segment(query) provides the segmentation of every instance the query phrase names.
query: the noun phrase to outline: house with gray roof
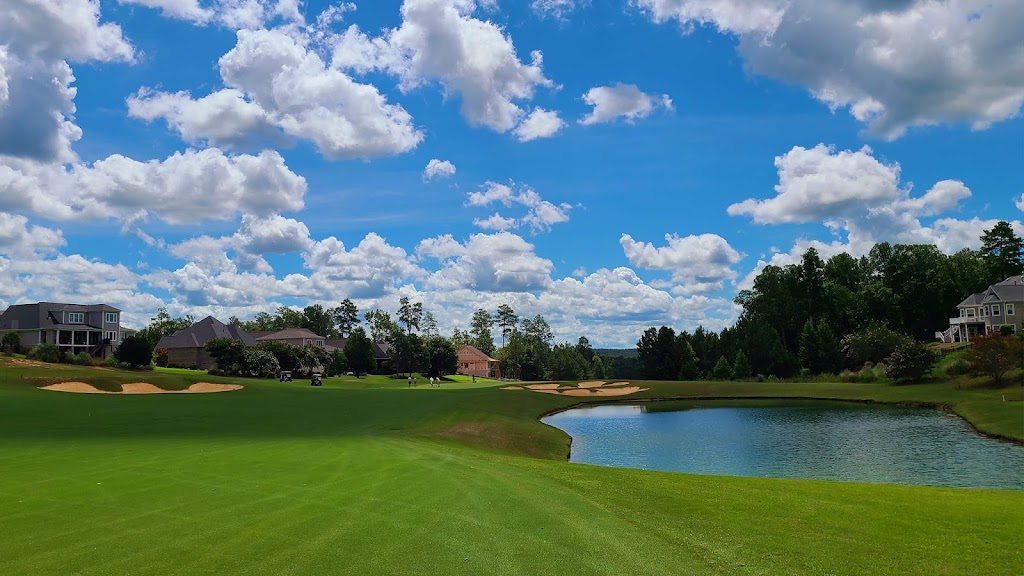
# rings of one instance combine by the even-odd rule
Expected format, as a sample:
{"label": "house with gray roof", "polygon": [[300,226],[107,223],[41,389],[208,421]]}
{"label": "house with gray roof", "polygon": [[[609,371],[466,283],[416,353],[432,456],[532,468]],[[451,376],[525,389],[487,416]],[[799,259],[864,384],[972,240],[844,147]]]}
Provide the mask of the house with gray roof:
{"label": "house with gray roof", "polygon": [[105,304],[83,304],[40,302],[39,303],[11,305],[0,317],[0,335],[9,332],[18,332],[23,348],[30,348],[42,343],[54,344],[63,352],[74,354],[85,352],[94,357],[107,358],[131,331],[121,326],[121,310]]}
{"label": "house with gray roof", "polygon": [[[389,372],[391,365],[390,343],[382,342],[371,342],[376,364],[376,368],[374,372],[379,374]],[[329,339],[325,340],[324,350],[329,353],[335,350],[343,350],[348,338],[340,338],[338,339]]]}
{"label": "house with gray roof", "polygon": [[262,332],[253,334],[257,342],[267,342],[272,341],[281,342],[301,347],[310,346],[321,348],[325,348],[325,337],[316,334],[305,328],[285,328],[287,329],[270,332]]}
{"label": "house with gray roof", "polygon": [[936,332],[936,337],[943,342],[968,342],[974,337],[998,331],[1004,326],[1009,326],[1012,332],[1016,333],[1024,328],[1024,275],[1015,275],[991,286],[983,292],[969,295],[958,306],[958,316],[949,319],[949,328],[942,332]]}
{"label": "house with gray roof", "polygon": [[178,331],[170,335],[163,336],[156,345],[156,350],[166,351],[169,366],[174,367],[194,368],[207,370],[215,368],[216,364],[206,351],[205,346],[210,340],[221,337],[233,339],[249,347],[257,346],[257,339],[237,326],[224,324],[210,315],[189,327]]}

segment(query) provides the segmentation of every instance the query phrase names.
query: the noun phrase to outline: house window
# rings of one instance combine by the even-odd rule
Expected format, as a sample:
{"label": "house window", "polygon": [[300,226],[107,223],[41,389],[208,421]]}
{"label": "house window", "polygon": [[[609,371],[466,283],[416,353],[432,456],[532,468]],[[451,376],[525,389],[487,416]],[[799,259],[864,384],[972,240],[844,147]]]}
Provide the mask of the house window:
{"label": "house window", "polygon": [[988,316],[988,306],[984,306],[979,309],[980,315],[980,317],[984,317],[983,318]]}
{"label": "house window", "polygon": [[117,335],[118,337],[118,333],[114,331],[107,331],[105,334],[105,339],[107,339],[113,342],[115,342],[118,340]]}
{"label": "house window", "polygon": [[118,321],[118,317],[117,313],[109,313],[109,312],[105,314],[106,322],[107,323],[117,323]]}
{"label": "house window", "polygon": [[967,308],[966,311],[966,317],[971,318],[975,317],[975,309],[973,308]]}
{"label": "house window", "polygon": [[126,332],[124,331],[120,331],[119,336],[119,341],[124,341],[126,336]]}
{"label": "house window", "polygon": [[999,316],[1000,314],[1000,306],[998,305],[992,305],[991,308],[991,315],[994,316]]}
{"label": "house window", "polygon": [[84,313],[80,312],[69,312],[67,315],[68,320],[66,321],[69,323],[84,323]]}

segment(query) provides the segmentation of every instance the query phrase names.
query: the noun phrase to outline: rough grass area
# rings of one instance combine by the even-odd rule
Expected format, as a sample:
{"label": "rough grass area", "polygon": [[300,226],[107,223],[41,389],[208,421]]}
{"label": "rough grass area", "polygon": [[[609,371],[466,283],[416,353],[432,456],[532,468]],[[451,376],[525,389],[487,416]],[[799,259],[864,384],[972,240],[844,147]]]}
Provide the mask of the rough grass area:
{"label": "rough grass area", "polygon": [[[130,372],[66,366],[14,366],[0,358],[0,574],[163,575],[248,574],[1024,574],[1024,492],[685,475],[567,464],[568,437],[536,420],[540,414],[579,402],[562,396],[500,390],[501,383],[444,383],[440,389],[380,377],[327,379],[324,386],[211,377],[201,372]],[[1024,439],[1024,405],[1018,386],[1000,390],[957,390],[942,384],[897,387],[859,384],[648,383],[644,397],[808,397],[946,404],[984,430]],[[59,379],[108,383],[147,381],[166,388],[184,388],[193,380],[245,384],[245,389],[229,394],[129,396],[58,394],[35,389]]]}

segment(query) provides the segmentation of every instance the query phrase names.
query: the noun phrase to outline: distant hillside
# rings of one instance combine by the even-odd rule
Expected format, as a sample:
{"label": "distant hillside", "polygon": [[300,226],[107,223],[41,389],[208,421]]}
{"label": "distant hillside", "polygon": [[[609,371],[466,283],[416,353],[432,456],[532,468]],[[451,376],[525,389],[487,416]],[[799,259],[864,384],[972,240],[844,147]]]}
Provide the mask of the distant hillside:
{"label": "distant hillside", "polygon": [[594,352],[599,355],[605,357],[635,358],[637,357],[637,352],[636,348],[620,349],[609,349],[595,348]]}

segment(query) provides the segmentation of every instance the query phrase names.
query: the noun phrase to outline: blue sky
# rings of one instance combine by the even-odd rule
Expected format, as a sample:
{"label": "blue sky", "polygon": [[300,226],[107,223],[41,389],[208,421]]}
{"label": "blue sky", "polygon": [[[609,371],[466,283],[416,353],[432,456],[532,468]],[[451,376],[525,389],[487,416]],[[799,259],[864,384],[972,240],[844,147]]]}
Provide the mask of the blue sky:
{"label": "blue sky", "polygon": [[876,242],[932,243],[947,253],[978,246],[978,236],[999,219],[1019,224],[1024,203],[1024,39],[1024,5],[1012,0],[533,0],[416,0],[349,3],[287,0],[12,0],[11,17],[0,21],[0,306],[37,300],[101,301],[124,309],[126,322],[142,327],[161,305],[178,314],[250,317],[260,311],[353,298],[362,309],[396,309],[400,296],[423,301],[445,331],[467,327],[473,310],[508,303],[522,315],[544,314],[561,341],[585,334],[598,346],[632,346],[647,325],[722,328],[737,318],[732,299],[766,263],[787,264],[813,245],[826,257],[843,250],[860,256]]}

